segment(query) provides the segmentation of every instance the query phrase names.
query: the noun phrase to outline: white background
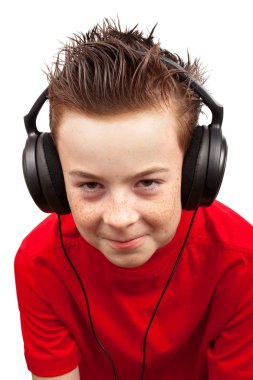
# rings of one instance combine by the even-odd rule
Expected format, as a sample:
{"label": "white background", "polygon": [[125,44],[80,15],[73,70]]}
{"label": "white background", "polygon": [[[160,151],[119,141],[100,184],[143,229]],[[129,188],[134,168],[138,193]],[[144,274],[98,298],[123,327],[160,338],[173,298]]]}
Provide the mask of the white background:
{"label": "white background", "polygon": [[[61,41],[66,41],[66,37],[75,32],[88,30],[97,22],[102,22],[103,17],[114,18],[119,16],[122,26],[132,27],[138,23],[143,30],[148,32],[158,22],[155,35],[160,41],[162,46],[186,58],[187,48],[192,57],[198,56],[208,71],[210,78],[205,86],[225,108],[223,131],[228,140],[229,152],[227,168],[223,184],[218,198],[253,223],[252,141],[253,137],[252,113],[253,105],[253,45],[252,2],[246,0],[236,1],[208,0],[152,1],[144,0],[129,1],[111,0],[90,2],[74,0],[13,1],[0,6],[1,49],[0,56],[1,137],[0,142],[1,185],[0,189],[2,202],[1,233],[2,250],[0,256],[0,378],[7,380],[29,380],[31,376],[27,370],[23,355],[23,344],[21,336],[13,273],[13,262],[15,253],[22,239],[45,215],[37,209],[26,189],[22,174],[21,157],[26,138],[23,122],[23,116],[30,108],[37,97],[47,85],[46,77],[43,71],[47,62],[51,63]],[[46,110],[44,112],[41,129],[48,130]]]}

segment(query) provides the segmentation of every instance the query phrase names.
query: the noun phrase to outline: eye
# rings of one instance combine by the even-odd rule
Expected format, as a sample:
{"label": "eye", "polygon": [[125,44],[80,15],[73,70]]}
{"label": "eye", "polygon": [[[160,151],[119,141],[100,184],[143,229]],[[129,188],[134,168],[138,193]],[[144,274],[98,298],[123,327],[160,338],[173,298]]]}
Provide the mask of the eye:
{"label": "eye", "polygon": [[85,191],[85,192],[92,193],[97,191],[101,189],[102,187],[99,183],[95,182],[85,182],[87,183],[83,183],[80,185],[81,189]]}
{"label": "eye", "polygon": [[157,189],[158,185],[159,187],[159,182],[155,180],[151,179],[145,179],[140,181],[139,181],[137,185],[137,187],[148,191],[152,191],[156,189]]}

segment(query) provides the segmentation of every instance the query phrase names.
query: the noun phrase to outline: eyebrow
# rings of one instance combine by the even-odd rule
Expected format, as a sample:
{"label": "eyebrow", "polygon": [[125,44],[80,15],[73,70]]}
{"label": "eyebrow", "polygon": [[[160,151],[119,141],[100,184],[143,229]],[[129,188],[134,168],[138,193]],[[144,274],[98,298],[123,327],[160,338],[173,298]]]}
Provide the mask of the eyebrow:
{"label": "eyebrow", "polygon": [[[138,173],[134,175],[131,177],[127,177],[127,180],[132,179],[136,179],[136,178],[145,176],[157,173],[161,173],[164,172],[168,173],[169,171],[169,169],[168,168],[160,167],[153,167],[149,169]],[[81,170],[72,170],[68,173],[73,177],[86,178],[97,180],[100,181],[105,179],[94,174],[93,173],[85,172]]]}

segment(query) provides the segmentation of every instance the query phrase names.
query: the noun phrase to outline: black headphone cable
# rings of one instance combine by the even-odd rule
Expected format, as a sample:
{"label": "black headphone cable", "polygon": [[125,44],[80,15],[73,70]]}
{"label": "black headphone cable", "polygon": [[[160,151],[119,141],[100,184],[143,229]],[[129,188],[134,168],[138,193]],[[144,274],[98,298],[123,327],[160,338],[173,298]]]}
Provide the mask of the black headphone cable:
{"label": "black headphone cable", "polygon": [[94,326],[92,317],[89,304],[88,297],[83,283],[78,272],[75,267],[70,258],[66,250],[63,240],[61,225],[61,221],[60,214],[56,214],[58,215],[58,224],[61,246],[67,260],[75,274],[81,287],[85,300],[87,309],[90,326],[94,337],[97,343],[100,347],[109,360],[113,369],[114,376],[114,380],[117,380],[117,372],[115,364],[108,351],[107,351],[98,337]]}
{"label": "black headphone cable", "polygon": [[143,380],[146,362],[146,350],[148,333],[157,311],[159,306],[166,291],[175,273],[177,267],[181,258],[191,230],[198,208],[196,208],[193,214],[186,234],[183,243],[175,261],[174,265],[168,278],[157,302],[148,324],[144,335],[143,346],[143,356],[142,367],[141,371],[140,380]]}
{"label": "black headphone cable", "polygon": [[[198,208],[196,208],[192,216],[187,232],[180,250],[178,254],[173,267],[154,309],[144,334],[143,345],[143,356],[140,380],[143,380],[144,376],[145,369],[146,363],[146,350],[148,334],[153,321],[163,297],[167,289],[170,284],[180,260],[188,239]],[[61,246],[65,256],[73,271],[80,285],[85,299],[88,315],[90,326],[94,337],[97,343],[107,357],[111,364],[113,371],[114,376],[114,380],[118,380],[116,366],[112,358],[101,342],[96,333],[91,313],[87,294],[83,283],[78,272],[72,262],[66,250],[63,240],[61,225],[61,221],[60,214],[56,214],[58,215],[58,224],[59,234]]]}

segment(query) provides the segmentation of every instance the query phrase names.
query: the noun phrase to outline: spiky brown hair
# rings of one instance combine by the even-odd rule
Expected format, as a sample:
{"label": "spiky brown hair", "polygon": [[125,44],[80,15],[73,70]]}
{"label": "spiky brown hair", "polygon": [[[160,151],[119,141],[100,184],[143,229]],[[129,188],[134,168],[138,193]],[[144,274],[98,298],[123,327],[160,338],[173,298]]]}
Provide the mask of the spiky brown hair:
{"label": "spiky brown hair", "polygon": [[154,43],[154,29],[145,37],[142,31],[137,30],[137,25],[130,29],[121,30],[121,23],[104,19],[103,24],[97,24],[86,33],[74,34],[59,51],[52,67],[48,69],[50,112],[50,120],[53,137],[56,139],[58,125],[65,110],[73,110],[92,115],[114,115],[127,112],[132,112],[153,107],[161,107],[161,104],[171,106],[177,118],[179,127],[179,142],[182,148],[186,150],[198,118],[201,106],[201,100],[186,84],[179,80],[178,71],[170,68],[161,60],[162,56],[167,57],[181,65],[183,69],[187,71],[190,77],[204,84],[203,74],[197,58],[191,63],[188,53],[187,62],[183,61],[179,56],[161,48],[159,43]]}

